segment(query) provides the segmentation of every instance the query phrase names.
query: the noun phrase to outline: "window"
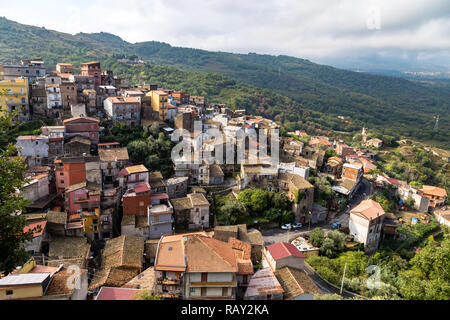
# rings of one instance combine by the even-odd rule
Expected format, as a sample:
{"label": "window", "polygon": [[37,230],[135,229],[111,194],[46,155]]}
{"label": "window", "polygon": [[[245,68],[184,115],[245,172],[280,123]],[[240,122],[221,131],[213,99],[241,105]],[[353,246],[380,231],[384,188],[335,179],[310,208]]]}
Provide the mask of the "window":
{"label": "window", "polygon": [[195,288],[190,288],[190,292],[193,293],[195,293]]}
{"label": "window", "polygon": [[144,206],[144,201],[140,201],[139,204],[139,206],[142,206],[140,207]]}
{"label": "window", "polygon": [[6,290],[6,295],[13,295],[13,290]]}
{"label": "window", "polygon": [[60,180],[60,183],[63,184],[64,184],[64,180]]}

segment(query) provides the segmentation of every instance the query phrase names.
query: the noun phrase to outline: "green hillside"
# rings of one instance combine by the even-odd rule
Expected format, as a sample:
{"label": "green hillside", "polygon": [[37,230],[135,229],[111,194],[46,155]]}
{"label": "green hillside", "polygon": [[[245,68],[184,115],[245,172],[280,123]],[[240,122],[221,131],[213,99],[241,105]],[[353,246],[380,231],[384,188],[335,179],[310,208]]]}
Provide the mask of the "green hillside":
{"label": "green hillside", "polygon": [[[57,62],[73,62],[76,68],[80,62],[94,59],[104,60],[106,66],[124,75],[129,75],[136,79],[150,79],[165,86],[183,89],[195,94],[196,88],[211,100],[225,99],[240,108],[245,107],[283,122],[289,130],[305,128],[305,122],[315,127],[354,132],[365,124],[370,130],[387,135],[410,137],[444,148],[450,148],[450,85],[432,85],[391,77],[365,74],[337,69],[332,67],[315,64],[310,61],[291,57],[250,54],[236,54],[175,47],[160,42],[129,43],[116,36],[106,33],[72,35],[21,24],[0,17],[0,61],[9,62],[32,56],[41,56],[52,69]],[[133,67],[117,64],[110,58],[113,54],[136,55],[153,65]],[[265,103],[253,105],[242,97],[263,95]],[[433,118],[437,114],[441,115],[440,131],[433,132]],[[202,85],[186,81],[200,78],[209,81]],[[172,67],[159,70],[154,65],[169,65]],[[345,116],[350,122],[339,121],[336,116]],[[174,73],[183,77],[174,77]],[[156,77],[155,72],[161,73]]]}

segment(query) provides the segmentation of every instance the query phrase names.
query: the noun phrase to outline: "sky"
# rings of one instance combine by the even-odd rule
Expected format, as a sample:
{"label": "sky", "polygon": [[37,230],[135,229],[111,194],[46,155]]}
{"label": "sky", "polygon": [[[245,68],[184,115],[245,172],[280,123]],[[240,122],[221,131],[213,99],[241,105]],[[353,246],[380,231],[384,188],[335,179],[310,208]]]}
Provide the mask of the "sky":
{"label": "sky", "polygon": [[285,54],[318,62],[332,62],[336,64],[364,59],[378,62],[381,67],[385,60],[400,64],[410,62],[446,66],[450,72],[450,0],[183,0],[79,0],[75,1],[63,0],[18,1],[0,0],[1,10],[0,15],[18,22],[73,34],[80,32],[106,32],[114,34],[129,42],[159,41],[178,46],[239,53]]}

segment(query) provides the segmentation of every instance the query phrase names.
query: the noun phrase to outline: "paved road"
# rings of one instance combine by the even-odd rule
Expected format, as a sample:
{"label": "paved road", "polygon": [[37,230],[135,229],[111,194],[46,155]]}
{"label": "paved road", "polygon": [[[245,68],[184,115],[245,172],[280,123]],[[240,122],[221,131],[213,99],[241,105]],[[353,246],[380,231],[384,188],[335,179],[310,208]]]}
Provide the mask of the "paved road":
{"label": "paved road", "polygon": [[261,230],[266,246],[272,244],[279,242],[287,242],[291,239],[295,237],[302,236],[309,234],[314,228],[319,227],[323,229],[331,229],[330,222],[323,222],[323,223],[311,225],[311,229],[309,231],[307,224],[300,229],[288,230],[284,230],[279,228],[267,230]]}
{"label": "paved road", "polygon": [[371,189],[370,182],[363,178],[358,189],[355,194],[350,203],[344,211],[336,215],[331,221],[331,223],[340,222],[343,227],[348,227],[349,223],[349,212],[363,201],[369,199],[371,193]]}
{"label": "paved road", "polygon": [[[307,265],[305,265],[305,269],[304,270],[305,272],[311,279],[322,292],[324,294],[336,294],[341,295],[340,292],[340,288],[338,288],[330,284],[323,279],[311,268]],[[343,291],[341,296],[345,299],[348,299],[353,298],[358,296],[349,292]]]}

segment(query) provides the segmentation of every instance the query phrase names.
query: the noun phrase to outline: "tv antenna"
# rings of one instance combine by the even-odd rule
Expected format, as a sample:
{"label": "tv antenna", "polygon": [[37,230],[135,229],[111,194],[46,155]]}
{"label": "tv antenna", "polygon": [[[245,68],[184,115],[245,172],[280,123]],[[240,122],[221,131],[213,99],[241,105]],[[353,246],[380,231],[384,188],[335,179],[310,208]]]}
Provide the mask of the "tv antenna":
{"label": "tv antenna", "polygon": [[434,128],[434,131],[438,131],[439,125],[440,115],[438,115],[434,117],[436,120]]}

